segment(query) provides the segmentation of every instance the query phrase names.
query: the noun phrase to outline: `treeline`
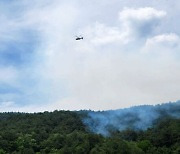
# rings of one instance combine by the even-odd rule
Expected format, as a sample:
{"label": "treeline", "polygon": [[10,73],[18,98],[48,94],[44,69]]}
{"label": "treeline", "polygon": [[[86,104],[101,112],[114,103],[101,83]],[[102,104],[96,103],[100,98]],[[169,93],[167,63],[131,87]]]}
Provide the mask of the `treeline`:
{"label": "treeline", "polygon": [[168,117],[158,120],[154,126],[144,131],[128,129],[121,131],[114,129],[109,128],[110,130],[110,135],[105,137],[99,134],[92,133],[87,126],[83,124],[83,119],[88,116],[88,111],[80,111],[76,112],[70,111],[53,111],[55,112],[33,113],[35,114],[23,113],[0,113],[0,154],[7,154],[5,153],[18,154],[50,153],[54,154],[58,153],[67,154],[89,154],[87,153],[94,154],[143,154],[180,154],[180,119],[176,118]]}
{"label": "treeline", "polygon": [[136,130],[145,130],[155,125],[156,123],[165,118],[171,117],[176,118],[180,118],[180,101],[176,101],[178,102],[170,103],[166,103],[159,105],[146,105],[136,106],[128,108],[116,110],[99,111],[99,112],[90,111],[89,110],[88,115],[85,119],[84,117],[84,122],[89,128],[92,132],[101,134],[107,137],[112,129],[119,130],[131,129]]}

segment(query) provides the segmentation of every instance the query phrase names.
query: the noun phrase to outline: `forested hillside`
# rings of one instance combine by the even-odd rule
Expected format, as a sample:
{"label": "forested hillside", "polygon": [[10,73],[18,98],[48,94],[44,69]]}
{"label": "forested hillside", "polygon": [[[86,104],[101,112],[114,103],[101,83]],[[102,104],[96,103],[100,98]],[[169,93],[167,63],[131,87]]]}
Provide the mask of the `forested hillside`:
{"label": "forested hillside", "polygon": [[[84,154],[89,153],[94,154],[98,153],[105,154],[146,154],[144,153],[153,154],[180,154],[180,121],[179,112],[180,114],[179,102],[156,106],[153,108],[152,106],[137,107],[121,110],[97,112],[87,111],[59,111],[39,113],[0,113],[0,154],[9,153],[17,154],[18,153],[30,154],[37,153],[56,153],[69,154],[73,153],[78,154]],[[134,112],[139,115],[142,115],[141,111],[144,111],[144,107],[148,110],[148,108],[154,113],[155,109],[158,115],[151,122],[143,124],[142,117],[139,121]],[[107,123],[107,117],[109,117],[116,123],[117,127],[112,123]],[[144,128],[136,127],[136,125],[140,125],[143,126],[147,124],[148,126]],[[100,114],[105,125],[101,125]],[[110,116],[115,113],[119,116]],[[133,122],[131,117],[136,117]],[[124,122],[129,123],[127,126]],[[130,120],[126,120],[128,116]],[[103,130],[101,134],[100,128]]]}

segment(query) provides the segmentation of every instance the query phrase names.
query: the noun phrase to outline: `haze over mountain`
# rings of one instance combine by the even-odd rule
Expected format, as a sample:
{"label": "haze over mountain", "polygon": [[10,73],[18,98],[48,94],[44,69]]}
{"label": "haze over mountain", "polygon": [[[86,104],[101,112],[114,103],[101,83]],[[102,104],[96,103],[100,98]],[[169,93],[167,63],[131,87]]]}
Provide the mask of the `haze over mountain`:
{"label": "haze over mountain", "polygon": [[153,105],[148,105],[138,106],[122,109],[97,112],[91,111],[88,112],[88,117],[83,120],[84,124],[86,124],[92,132],[104,135],[105,136],[109,136],[112,130],[116,130],[120,131],[128,129],[139,130],[147,130],[145,129],[150,128],[160,119],[164,119],[168,117],[176,118],[179,119],[180,117],[180,101],[176,101],[178,102],[171,103],[167,103],[159,105],[151,106]]}
{"label": "haze over mountain", "polygon": [[180,138],[180,102],[173,103],[170,103],[153,106],[138,106],[124,109],[98,112],[84,110],[82,111],[58,111],[38,113],[14,113],[10,112],[4,113],[0,113],[0,154],[12,153],[14,154],[21,153],[29,153],[33,154],[42,153],[57,153],[94,154],[102,153],[115,154],[158,154],[179,154],[180,150],[179,148]]}

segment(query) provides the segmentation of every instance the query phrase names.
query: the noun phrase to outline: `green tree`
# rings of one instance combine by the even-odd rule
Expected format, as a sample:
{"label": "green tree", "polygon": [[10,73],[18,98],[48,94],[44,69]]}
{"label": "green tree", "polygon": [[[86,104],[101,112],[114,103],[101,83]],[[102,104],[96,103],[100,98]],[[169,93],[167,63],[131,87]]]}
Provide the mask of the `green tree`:
{"label": "green tree", "polygon": [[137,144],[137,146],[143,150],[145,153],[150,147],[151,149],[152,145],[150,141],[148,140],[141,140],[143,141],[139,141]]}

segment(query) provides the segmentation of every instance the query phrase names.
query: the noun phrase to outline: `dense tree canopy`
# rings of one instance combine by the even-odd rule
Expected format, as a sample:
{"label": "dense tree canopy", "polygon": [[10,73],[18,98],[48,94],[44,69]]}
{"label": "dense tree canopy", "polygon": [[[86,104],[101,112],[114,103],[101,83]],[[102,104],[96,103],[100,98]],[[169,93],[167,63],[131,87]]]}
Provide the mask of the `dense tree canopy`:
{"label": "dense tree canopy", "polygon": [[157,120],[153,127],[149,128],[146,130],[140,130],[126,129],[121,131],[114,129],[110,129],[110,136],[103,136],[99,134],[92,133],[87,126],[83,123],[83,119],[87,116],[88,111],[80,111],[76,112],[70,111],[53,111],[55,112],[33,113],[0,113],[0,154],[11,153],[15,154],[18,153],[30,154],[37,153],[56,153],[69,154],[73,153],[78,154],[95,154],[99,153],[104,154],[142,154],[146,153],[151,154],[163,154],[161,153],[167,154],[171,153],[176,154],[180,153],[180,119],[171,117],[161,118]]}

